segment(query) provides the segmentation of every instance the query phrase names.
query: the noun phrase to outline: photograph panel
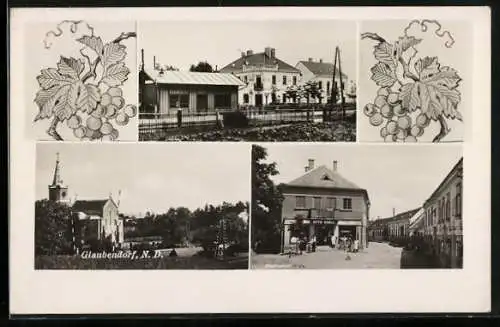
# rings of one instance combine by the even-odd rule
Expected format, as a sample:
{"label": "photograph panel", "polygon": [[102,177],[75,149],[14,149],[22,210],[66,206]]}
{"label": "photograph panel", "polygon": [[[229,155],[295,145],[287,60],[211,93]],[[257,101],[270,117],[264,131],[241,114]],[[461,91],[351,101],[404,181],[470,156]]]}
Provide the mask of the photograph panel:
{"label": "photograph panel", "polygon": [[[144,141],[328,141],[354,142],[356,138],[356,60],[357,25],[355,21],[325,20],[271,20],[267,21],[138,21],[138,48],[141,62],[139,70],[140,87],[139,126],[139,140]],[[166,35],[176,33],[176,42],[159,42],[159,35]]]}
{"label": "photograph panel", "polygon": [[472,96],[473,32],[472,25],[465,21],[429,20],[405,20],[361,21],[359,61],[359,86],[360,92],[359,105],[362,111],[359,122],[359,136],[361,142],[464,142],[464,125],[468,123],[469,112],[472,105]]}
{"label": "photograph panel", "polygon": [[[176,145],[135,143],[73,144],[51,142],[37,144],[35,222],[35,269],[248,269],[248,223],[250,190],[248,173],[249,146],[241,144],[224,144],[219,150],[232,151],[234,160],[222,155],[213,155],[213,150],[205,145],[189,144]],[[204,168],[200,169],[201,161]]]}
{"label": "photograph panel", "polygon": [[[435,146],[381,145],[314,145],[267,144],[253,145],[252,154],[251,268],[257,269],[403,269],[462,268],[463,247],[462,218],[463,170],[462,147],[458,145]],[[360,157],[371,158],[368,162]]]}
{"label": "photograph panel", "polygon": [[105,21],[64,20],[32,23],[24,25],[25,46],[24,51],[25,107],[26,131],[30,138],[42,141],[138,141],[138,109],[138,92],[136,36],[136,21],[105,22]]}

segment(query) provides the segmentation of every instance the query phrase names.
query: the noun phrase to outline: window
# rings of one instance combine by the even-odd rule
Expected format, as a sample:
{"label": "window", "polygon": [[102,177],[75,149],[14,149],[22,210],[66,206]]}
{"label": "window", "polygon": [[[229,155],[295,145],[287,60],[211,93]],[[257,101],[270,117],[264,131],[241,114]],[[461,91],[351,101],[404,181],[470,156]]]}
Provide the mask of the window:
{"label": "window", "polygon": [[462,205],[461,188],[461,183],[458,183],[456,186],[456,194],[455,201],[456,213],[456,217],[460,218],[461,216]]}
{"label": "window", "polygon": [[343,209],[346,210],[352,210],[352,199],[350,198],[344,198],[343,201]]}
{"label": "window", "polygon": [[331,198],[327,198],[327,208],[330,209],[335,209],[336,207],[336,198],[332,197]]}
{"label": "window", "polygon": [[244,82],[247,83],[248,83],[248,77],[246,74],[244,77]]}
{"label": "window", "polygon": [[313,208],[316,209],[320,209],[321,207],[321,198],[319,197],[314,197],[313,200]]}
{"label": "window", "polygon": [[330,81],[327,81],[327,91],[329,94],[330,90]]}
{"label": "window", "polygon": [[249,103],[249,94],[245,93],[243,96],[243,101],[245,104]]}
{"label": "window", "polygon": [[451,215],[450,204],[450,192],[448,192],[446,196],[445,211],[445,215],[446,221],[450,221]]}
{"label": "window", "polygon": [[322,81],[319,81],[318,86],[319,89],[323,89],[322,88],[323,84],[322,86]]}
{"label": "window", "polygon": [[272,75],[272,84],[275,85],[276,85],[276,75]]}
{"label": "window", "polygon": [[303,196],[297,196],[296,199],[296,208],[305,208],[305,197]]}
{"label": "window", "polygon": [[293,85],[297,85],[297,77],[295,76],[293,76]]}
{"label": "window", "polygon": [[170,101],[170,107],[173,108],[189,108],[189,95],[187,94],[171,94],[169,99]]}
{"label": "window", "polygon": [[283,77],[283,85],[287,85],[287,77],[285,74]]}
{"label": "window", "polygon": [[230,108],[231,106],[231,94],[229,93],[225,93],[221,94],[215,94],[214,100],[215,108]]}

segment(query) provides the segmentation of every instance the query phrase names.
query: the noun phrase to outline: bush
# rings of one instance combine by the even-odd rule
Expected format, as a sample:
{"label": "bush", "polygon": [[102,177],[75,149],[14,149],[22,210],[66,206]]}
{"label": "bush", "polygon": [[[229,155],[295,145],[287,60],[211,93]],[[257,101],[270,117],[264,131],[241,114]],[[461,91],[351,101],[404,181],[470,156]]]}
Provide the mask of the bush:
{"label": "bush", "polygon": [[47,200],[41,200],[35,202],[35,255],[71,254],[73,251],[71,228],[72,223],[71,212],[70,208],[64,204],[59,203]]}
{"label": "bush", "polygon": [[224,126],[228,128],[239,128],[248,127],[249,123],[249,121],[246,115],[241,111],[235,111],[233,112],[228,112],[222,113]]}

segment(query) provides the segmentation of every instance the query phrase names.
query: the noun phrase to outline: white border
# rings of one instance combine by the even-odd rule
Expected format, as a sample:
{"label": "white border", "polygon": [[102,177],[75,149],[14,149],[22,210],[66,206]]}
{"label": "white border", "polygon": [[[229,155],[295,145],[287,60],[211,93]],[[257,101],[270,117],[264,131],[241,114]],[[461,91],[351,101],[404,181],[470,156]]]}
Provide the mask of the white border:
{"label": "white border", "polygon": [[[11,41],[10,180],[10,308],[11,314],[127,313],[252,313],[313,312],[317,313],[352,312],[487,312],[490,308],[490,82],[490,11],[488,7],[441,7],[389,8],[385,7],[345,8],[253,8],[196,8],[14,9],[11,13]],[[464,269],[455,271],[344,270],[318,271],[70,271],[33,271],[33,211],[35,171],[35,142],[26,139],[23,132],[24,114],[19,103],[24,102],[15,94],[22,94],[23,59],[23,24],[27,22],[85,18],[92,16],[104,17],[108,20],[207,20],[350,19],[354,20],[427,18],[465,20],[472,22],[474,27],[474,101],[474,117],[469,117],[464,146]]]}

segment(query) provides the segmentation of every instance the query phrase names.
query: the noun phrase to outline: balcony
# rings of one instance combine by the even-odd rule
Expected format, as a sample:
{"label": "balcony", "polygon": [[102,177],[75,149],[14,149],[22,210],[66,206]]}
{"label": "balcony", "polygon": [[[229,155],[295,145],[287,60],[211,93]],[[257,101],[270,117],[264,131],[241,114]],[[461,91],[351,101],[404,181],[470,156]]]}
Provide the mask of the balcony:
{"label": "balcony", "polygon": [[262,83],[255,83],[254,86],[254,91],[263,91],[263,87],[264,88]]}

